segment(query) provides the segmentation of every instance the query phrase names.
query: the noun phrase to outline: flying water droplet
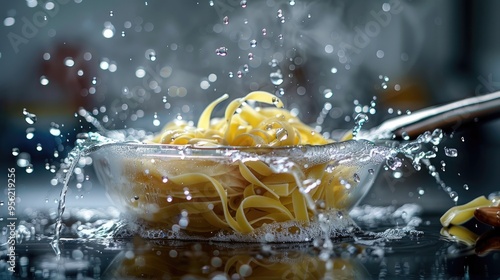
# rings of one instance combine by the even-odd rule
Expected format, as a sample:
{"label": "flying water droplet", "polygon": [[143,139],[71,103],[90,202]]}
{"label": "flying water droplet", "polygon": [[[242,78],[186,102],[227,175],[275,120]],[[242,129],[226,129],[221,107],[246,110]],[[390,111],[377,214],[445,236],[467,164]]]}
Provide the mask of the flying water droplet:
{"label": "flying water droplet", "polygon": [[251,60],[253,60],[254,56],[253,53],[249,53],[248,55],[248,59]]}
{"label": "flying water droplet", "polygon": [[229,20],[228,16],[224,16],[226,17],[223,17],[223,24],[227,25],[228,23],[229,25]]}
{"label": "flying water droplet", "polygon": [[18,156],[19,154],[19,149],[17,148],[13,148],[12,151],[12,155],[14,156]]}
{"label": "flying water droplet", "polygon": [[24,108],[23,111],[23,115],[25,116],[25,120],[28,124],[32,124],[36,123],[37,119],[37,117],[36,115],[31,113],[26,110],[26,108]]}
{"label": "flying water droplet", "polygon": [[247,0],[241,0],[240,3],[240,4],[242,8],[246,8],[247,6]]}
{"label": "flying water droplet", "polygon": [[285,17],[284,17],[282,9],[279,9],[277,12],[277,17],[280,22],[283,23],[285,22]]}
{"label": "flying water droplet", "polygon": [[40,84],[45,86],[49,84],[49,81],[47,77],[43,75],[40,77]]}
{"label": "flying water droplet", "polygon": [[257,41],[254,39],[250,41],[250,45],[253,49],[254,48],[257,46]]}
{"label": "flying water droplet", "polygon": [[275,72],[271,72],[270,75],[270,79],[273,85],[274,85],[278,86],[282,84],[284,80],[283,81],[283,76],[280,69],[276,69],[278,70]]}
{"label": "flying water droplet", "polygon": [[227,55],[228,53],[228,49],[225,47],[220,47],[216,49],[216,53],[218,56],[222,56],[223,57]]}
{"label": "flying water droplet", "polygon": [[458,151],[454,148],[450,148],[444,147],[444,149],[446,156],[451,157],[457,157],[458,155]]}
{"label": "flying water droplet", "polygon": [[155,50],[151,49],[147,49],[145,53],[145,57],[151,61],[156,61],[157,57]]}
{"label": "flying water droplet", "polygon": [[35,128],[31,127],[30,127],[26,129],[26,138],[29,139],[33,139],[35,130]]}
{"label": "flying water droplet", "polygon": [[154,115],[153,125],[155,126],[159,126],[161,123],[159,119],[158,118],[157,112],[155,112]]}
{"label": "flying water droplet", "polygon": [[267,30],[268,29],[264,28],[262,30],[262,35],[265,36],[267,35]]}
{"label": "flying water droplet", "polygon": [[50,126],[51,126],[49,130],[50,134],[57,137],[58,136],[60,136],[61,132],[58,124],[57,124],[53,122],[51,122]]}

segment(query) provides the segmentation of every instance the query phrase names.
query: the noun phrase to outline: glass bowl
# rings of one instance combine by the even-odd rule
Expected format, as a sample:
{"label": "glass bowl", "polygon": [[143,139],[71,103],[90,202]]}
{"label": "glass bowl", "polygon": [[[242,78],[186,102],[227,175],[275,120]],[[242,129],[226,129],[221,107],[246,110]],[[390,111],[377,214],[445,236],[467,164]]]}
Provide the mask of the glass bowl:
{"label": "glass bowl", "polygon": [[[94,165],[98,178],[105,186],[110,198],[128,218],[134,220],[145,229],[160,230],[161,236],[181,239],[192,238],[237,235],[241,238],[255,235],[259,231],[265,235],[269,230],[287,237],[303,234],[317,222],[319,213],[335,213],[335,219],[328,222],[334,232],[353,224],[345,213],[358,203],[368,191],[374,181],[378,170],[385,159],[385,150],[368,141],[351,140],[316,146],[310,145],[272,148],[266,147],[205,147],[132,143],[111,143],[104,145],[92,154]],[[276,240],[276,235],[270,239]]]}

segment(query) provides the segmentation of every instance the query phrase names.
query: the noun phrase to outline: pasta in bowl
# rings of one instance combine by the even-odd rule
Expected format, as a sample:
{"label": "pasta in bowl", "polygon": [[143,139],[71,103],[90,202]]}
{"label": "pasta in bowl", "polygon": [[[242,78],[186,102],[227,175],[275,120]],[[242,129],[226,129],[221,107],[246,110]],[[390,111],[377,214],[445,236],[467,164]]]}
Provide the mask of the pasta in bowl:
{"label": "pasta in bowl", "polygon": [[110,197],[123,211],[149,229],[163,230],[164,237],[181,238],[211,238],[232,235],[250,241],[257,233],[280,232],[280,240],[299,240],[290,236],[312,238],[311,228],[317,227],[318,213],[327,214],[339,218],[328,222],[333,234],[339,234],[354,223],[341,213],[353,207],[367,192],[374,180],[378,168],[385,159],[384,152],[371,142],[350,140],[333,142],[316,133],[287,111],[279,108],[252,108],[245,102],[252,99],[259,101],[266,99],[279,107],[282,103],[273,95],[262,92],[254,92],[229,104],[224,120],[210,120],[211,112],[220,99],[209,105],[202,115],[197,127],[191,126],[187,123],[172,123],[154,137],[141,143],[108,143],[92,156],[98,177],[104,184]]}

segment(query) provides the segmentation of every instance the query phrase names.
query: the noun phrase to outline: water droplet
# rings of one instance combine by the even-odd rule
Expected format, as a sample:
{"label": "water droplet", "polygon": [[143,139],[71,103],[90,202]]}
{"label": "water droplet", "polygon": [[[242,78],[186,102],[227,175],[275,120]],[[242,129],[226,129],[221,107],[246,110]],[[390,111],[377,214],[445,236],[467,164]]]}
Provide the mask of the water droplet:
{"label": "water droplet", "polygon": [[26,173],[31,174],[34,170],[33,166],[34,165],[30,164],[26,167]]}
{"label": "water droplet", "polygon": [[228,16],[224,16],[226,17],[223,17],[223,24],[227,25],[229,23],[229,19]]}
{"label": "water droplet", "polygon": [[240,4],[242,8],[246,8],[247,6],[247,1],[245,0],[241,0],[240,3]]}
{"label": "water droplet", "polygon": [[226,56],[228,53],[228,49],[225,47],[220,47],[216,49],[216,54],[219,56]]}
{"label": "water droplet", "polygon": [[282,9],[279,9],[277,12],[277,17],[280,22],[283,23],[285,22],[285,17],[284,17]]}
{"label": "water droplet", "polygon": [[253,53],[249,53],[248,55],[248,59],[251,60],[253,60],[254,56],[253,57]]}
{"label": "water droplet", "polygon": [[418,187],[417,190],[419,195],[421,195],[421,196],[425,194],[425,190],[421,187]]}
{"label": "water droplet", "polygon": [[38,151],[42,151],[42,146],[39,142],[36,146],[36,150]]}
{"label": "water droplet", "polygon": [[465,190],[469,190],[469,188],[468,184],[464,184],[463,187]]}
{"label": "water droplet", "polygon": [[105,22],[103,32],[102,30],[102,34],[105,38],[109,38],[108,39],[113,37],[115,32],[115,28],[114,27],[111,23],[112,22]]}
{"label": "water droplet", "polygon": [[32,124],[36,123],[37,119],[37,117],[36,115],[31,113],[26,110],[26,108],[24,108],[23,111],[23,115],[25,116],[25,120],[28,124]]}
{"label": "water droplet", "polygon": [[30,127],[26,129],[26,138],[29,139],[33,139],[35,130],[35,128],[31,127]]}
{"label": "water droplet", "polygon": [[151,61],[156,61],[157,57],[155,50],[151,49],[147,49],[145,53],[145,57]]}
{"label": "water droplet", "polygon": [[276,72],[271,72],[270,75],[270,79],[272,83],[273,84],[277,86],[281,85],[283,82],[284,81],[283,76],[281,72],[278,68]]}
{"label": "water droplet", "polygon": [[451,157],[457,157],[458,155],[458,151],[454,148],[450,148],[444,147],[444,149],[446,156]]}
{"label": "water droplet", "polygon": [[324,97],[328,99],[332,97],[333,95],[333,94],[332,90],[327,88],[327,90],[326,88],[323,92]]}
{"label": "water droplet", "polygon": [[238,78],[242,78],[243,74],[241,71],[237,71],[237,76]]}
{"label": "water droplet", "polygon": [[154,115],[153,125],[155,126],[159,126],[161,123],[159,119],[158,118],[157,112],[155,112]]}
{"label": "water droplet", "polygon": [[210,6],[214,6],[214,1],[212,0],[210,0],[209,3]]}
{"label": "water droplet", "polygon": [[458,202],[459,197],[457,193],[458,192],[452,191],[450,192],[449,193],[450,198],[456,203],[457,202]]}
{"label": "water droplet", "polygon": [[17,148],[13,148],[12,151],[12,155],[14,156],[18,156],[19,154],[19,149]]}
{"label": "water droplet", "polygon": [[436,129],[432,132],[430,142],[434,145],[439,145],[442,140],[443,140],[444,136],[444,135],[441,129]]}
{"label": "water droplet", "polygon": [[290,0],[289,2],[290,6],[294,6],[295,4],[295,0]]}
{"label": "water droplet", "polygon": [[233,72],[228,72],[229,79],[230,77],[231,79],[234,75]]}
{"label": "water droplet", "polygon": [[369,174],[372,175],[375,173],[374,169],[370,168],[368,171]]}
{"label": "water droplet", "polygon": [[110,11],[109,14],[111,17],[114,15],[113,11]]}
{"label": "water droplet", "polygon": [[361,180],[359,174],[355,173],[354,172],[353,178],[356,183],[359,183]]}
{"label": "water droplet", "polygon": [[250,45],[253,49],[254,48],[257,46],[257,41],[254,39],[250,41]]}
{"label": "water droplet", "polygon": [[402,166],[402,162],[400,158],[396,157],[388,157],[386,161],[387,166],[392,170],[396,170],[398,168]]}
{"label": "water droplet", "polygon": [[242,71],[246,73],[249,72],[249,68],[248,64],[244,64],[242,69],[244,70]]}
{"label": "water droplet", "polygon": [[338,72],[338,69],[336,67],[332,67],[331,69],[331,73],[335,73],[334,74]]}
{"label": "water droplet", "polygon": [[59,128],[59,125],[53,122],[51,122],[50,126],[51,126],[49,131],[51,135],[55,136],[57,136],[55,137],[60,136],[61,132]]}
{"label": "water droplet", "polygon": [[40,77],[40,84],[45,86],[49,84],[49,81],[47,77],[43,75]]}
{"label": "water droplet", "polygon": [[401,134],[402,139],[405,140],[410,140],[410,136],[409,136],[407,131],[403,131]]}
{"label": "water droplet", "polygon": [[[402,178],[403,173],[400,171],[394,171],[393,173],[393,177],[396,179],[398,179]],[[392,169],[390,166],[389,167]]]}
{"label": "water droplet", "polygon": [[265,36],[267,35],[267,30],[268,29],[264,28],[262,30],[262,35]]}

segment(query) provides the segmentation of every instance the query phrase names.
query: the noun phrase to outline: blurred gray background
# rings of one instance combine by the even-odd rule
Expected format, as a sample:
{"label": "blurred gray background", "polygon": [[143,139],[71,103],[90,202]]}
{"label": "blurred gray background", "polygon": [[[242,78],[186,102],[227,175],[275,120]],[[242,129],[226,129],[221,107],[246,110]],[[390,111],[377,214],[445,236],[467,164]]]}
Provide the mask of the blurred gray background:
{"label": "blurred gray background", "polygon": [[[109,129],[131,127],[157,131],[168,121],[178,117],[194,121],[208,103],[226,92],[234,99],[256,89],[274,92],[284,100],[287,108],[295,111],[305,121],[328,135],[333,129],[353,127],[356,110],[366,110],[375,95],[377,112],[370,115],[369,128],[396,114],[467,97],[500,90],[500,38],[498,34],[500,1],[407,1],[401,0],[379,1],[226,0],[200,1],[170,1],[8,0],[1,3],[0,24],[0,126],[1,166],[16,168],[18,207],[54,207],[61,186],[51,186],[51,165],[57,166],[72,145],[78,132],[96,130],[74,114],[81,107],[87,109]],[[456,132],[441,145],[458,149],[458,157],[452,159],[441,154],[432,162],[441,169],[441,160],[446,164],[441,176],[459,195],[459,204],[499,189],[500,139],[498,122],[485,124],[480,121],[471,129]],[[364,202],[377,205],[419,203],[428,211],[442,211],[454,204],[426,172],[413,172],[408,168],[401,178],[395,178],[391,173],[383,172]],[[91,174],[91,183],[82,188],[70,187],[68,206],[108,204],[102,188]],[[36,116],[36,122],[26,121],[23,109]],[[33,165],[33,172],[26,168],[26,161]]]}

